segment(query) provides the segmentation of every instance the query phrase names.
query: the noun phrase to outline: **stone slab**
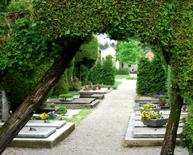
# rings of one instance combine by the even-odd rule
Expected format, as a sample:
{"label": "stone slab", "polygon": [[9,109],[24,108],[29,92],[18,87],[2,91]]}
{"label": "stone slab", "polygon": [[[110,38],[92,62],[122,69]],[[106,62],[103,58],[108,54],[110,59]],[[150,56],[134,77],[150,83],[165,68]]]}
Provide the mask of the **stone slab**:
{"label": "stone slab", "polygon": [[63,105],[68,109],[76,109],[89,108],[93,108],[97,106],[100,102],[100,101],[101,100],[97,99],[92,102],[88,104],[65,104],[61,103],[57,105]]}
{"label": "stone slab", "polygon": [[[136,121],[141,121],[141,116],[136,116]],[[163,113],[163,117],[165,117],[169,118],[169,115],[164,115]],[[180,119],[182,119],[186,116],[180,116]]]}
{"label": "stone slab", "polygon": [[[148,127],[142,123],[144,122],[139,121],[135,121],[135,128],[141,128]],[[184,123],[180,122],[179,125],[179,127],[182,127]]]}
{"label": "stone slab", "polygon": [[48,127],[55,128],[59,129],[60,128],[66,124],[66,121],[64,121],[60,120],[62,121],[58,120],[60,121],[51,120],[48,122],[44,123],[44,120],[29,120],[27,124],[26,123],[25,127]]}
{"label": "stone slab", "polygon": [[[127,138],[129,139],[125,139],[124,142],[125,146],[132,147],[142,147],[157,146],[162,146],[164,139],[165,138]],[[181,142],[180,138],[176,138],[176,145],[180,145],[180,141]]]}
{"label": "stone slab", "polygon": [[14,147],[19,147],[36,148],[52,148],[62,141],[67,137],[69,136],[71,132],[75,129],[75,127],[74,123],[68,123],[62,127],[61,128],[56,130],[57,131],[48,137],[46,138],[14,138],[12,142],[11,142],[9,146]]}
{"label": "stone slab", "polygon": [[16,137],[19,138],[46,138],[48,137],[55,132],[56,132],[56,128],[45,128],[47,127],[42,128],[38,127],[33,127],[30,131],[30,127],[24,127],[18,134]]}
{"label": "stone slab", "polygon": [[[134,131],[134,138],[164,138],[165,133],[166,129],[165,127],[155,128],[149,127],[145,127],[147,128],[135,128]],[[181,132],[182,132],[182,128],[180,127],[179,126],[177,133],[177,138],[181,138],[179,137]]]}
{"label": "stone slab", "polygon": [[84,98],[91,98],[102,99],[106,96],[103,94],[94,94],[90,95],[82,95],[79,97]]}
{"label": "stone slab", "polygon": [[82,91],[77,92],[81,94],[79,95],[83,95],[94,94],[106,94],[113,90],[113,88],[109,88],[111,89],[109,91],[108,88],[101,88],[101,90],[96,90]]}
{"label": "stone slab", "polygon": [[57,104],[65,104],[63,105],[68,104],[89,104],[95,100],[95,98],[80,98],[74,99],[71,101],[61,101],[57,98],[52,99],[54,98],[49,98],[51,99],[47,100],[48,104],[50,102]]}

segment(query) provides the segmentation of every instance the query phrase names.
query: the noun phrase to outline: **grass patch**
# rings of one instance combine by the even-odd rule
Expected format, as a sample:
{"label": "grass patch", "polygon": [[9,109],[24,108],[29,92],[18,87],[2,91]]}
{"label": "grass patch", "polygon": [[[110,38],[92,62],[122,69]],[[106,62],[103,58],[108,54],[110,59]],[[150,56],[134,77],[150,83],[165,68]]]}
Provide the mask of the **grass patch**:
{"label": "grass patch", "polygon": [[115,79],[125,79],[129,76],[127,75],[117,75],[116,74]]}
{"label": "grass patch", "polygon": [[82,109],[79,113],[78,115],[75,115],[71,118],[63,118],[63,120],[67,120],[65,121],[69,122],[75,123],[75,126],[78,126],[81,121],[95,109]]}
{"label": "grass patch", "polygon": [[117,89],[120,84],[121,86],[122,82],[120,81],[115,81],[115,84],[113,85],[115,90],[116,89]]}
{"label": "grass patch", "polygon": [[128,77],[125,79],[130,80],[137,80],[137,78],[135,77]]}

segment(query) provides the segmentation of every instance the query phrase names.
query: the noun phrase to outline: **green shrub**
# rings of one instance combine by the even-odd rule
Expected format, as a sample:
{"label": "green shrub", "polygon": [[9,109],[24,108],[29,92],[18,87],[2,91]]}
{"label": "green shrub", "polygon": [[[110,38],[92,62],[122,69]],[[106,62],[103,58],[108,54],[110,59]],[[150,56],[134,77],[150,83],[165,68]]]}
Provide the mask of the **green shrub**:
{"label": "green shrub", "polygon": [[193,116],[192,118],[193,114],[193,106],[192,104],[188,106],[188,115],[186,119],[183,119],[184,124],[183,127],[183,132],[181,134],[181,145],[189,151],[189,155],[190,154],[192,155],[193,153]]}
{"label": "green shrub", "polygon": [[138,66],[137,81],[137,93],[141,95],[145,95],[150,94],[150,95],[162,93],[163,94],[167,93],[166,92],[166,72],[159,58],[155,56],[153,60],[151,61],[144,57],[141,57],[138,62]]}
{"label": "green shrub", "polygon": [[91,81],[92,81],[93,84],[102,83],[103,83],[103,68],[102,67],[100,57],[99,59],[94,67],[93,66],[90,70],[88,79]]}
{"label": "green shrub", "polygon": [[57,95],[58,97],[59,94],[63,94],[68,93],[69,89],[69,86],[67,76],[67,68],[64,73],[55,86],[54,86],[52,95]]}
{"label": "green shrub", "polygon": [[113,67],[113,62],[112,58],[114,58],[110,55],[108,55],[104,61],[102,65],[103,73],[103,84],[110,85],[114,85],[115,81],[115,70],[116,70],[114,66]]}
{"label": "green shrub", "polygon": [[150,62],[147,58],[143,57],[139,58],[138,62],[138,66],[137,81],[137,94],[144,95],[147,93],[150,93],[151,86],[150,71],[149,73],[150,69]]}
{"label": "green shrub", "polygon": [[60,94],[59,97],[62,98],[72,98],[74,95],[70,93],[68,94]]}
{"label": "green shrub", "polygon": [[128,75],[129,73],[129,68],[118,68],[120,69],[116,69],[116,75]]}
{"label": "green shrub", "polygon": [[68,109],[66,107],[62,105],[58,105],[59,108],[58,111],[66,111]]}
{"label": "green shrub", "polygon": [[69,89],[71,91],[79,91],[81,88],[81,83],[78,79],[77,77],[74,77],[70,84]]}
{"label": "green shrub", "polygon": [[69,94],[76,95],[80,95],[80,93],[71,93]]}

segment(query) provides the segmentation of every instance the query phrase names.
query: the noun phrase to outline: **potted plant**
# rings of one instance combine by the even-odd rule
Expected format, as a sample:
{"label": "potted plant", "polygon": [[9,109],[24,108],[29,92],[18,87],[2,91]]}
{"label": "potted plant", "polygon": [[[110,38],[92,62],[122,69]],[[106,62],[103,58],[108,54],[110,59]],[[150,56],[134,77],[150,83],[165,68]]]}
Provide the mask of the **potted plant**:
{"label": "potted plant", "polygon": [[153,96],[159,99],[158,102],[160,106],[164,106],[165,105],[165,101],[166,95],[162,94],[154,94]]}
{"label": "potted plant", "polygon": [[166,125],[166,124],[168,120],[168,118],[162,116],[162,113],[151,111],[147,112],[148,111],[144,111],[140,116],[141,116],[141,121],[142,121],[144,125],[146,125],[150,127],[160,127],[164,125]]}
{"label": "potted plant", "polygon": [[143,106],[141,106],[141,113],[144,111],[155,111],[159,112],[161,108],[156,106],[157,105],[147,102],[148,103]]}
{"label": "potted plant", "polygon": [[59,99],[62,101],[72,101],[73,100],[73,96],[75,95],[68,93],[70,94],[63,94],[59,95]]}
{"label": "potted plant", "polygon": [[165,104],[165,98],[166,96],[162,94],[160,94],[159,97],[159,101],[158,102],[160,106],[164,106]]}

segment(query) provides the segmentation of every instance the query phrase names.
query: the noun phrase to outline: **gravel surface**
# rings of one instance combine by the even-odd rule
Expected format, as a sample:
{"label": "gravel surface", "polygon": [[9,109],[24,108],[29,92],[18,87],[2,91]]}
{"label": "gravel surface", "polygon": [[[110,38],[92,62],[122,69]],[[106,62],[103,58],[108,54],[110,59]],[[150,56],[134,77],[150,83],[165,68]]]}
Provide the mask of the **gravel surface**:
{"label": "gravel surface", "polygon": [[[136,80],[120,80],[124,82],[119,86],[118,90],[114,90],[109,93],[105,95],[105,99],[99,105],[91,114],[87,116],[71,134],[71,135],[62,142],[57,146],[51,149],[40,149],[18,148],[13,148],[9,147],[4,151],[3,155],[39,155],[43,154],[56,155],[142,155],[146,154],[151,155],[159,155],[161,147],[124,147],[124,143],[123,143],[129,119],[129,115],[133,112],[134,106],[134,98],[136,94]],[[184,149],[180,147],[176,147],[175,151],[175,155],[188,155],[188,152]]]}

